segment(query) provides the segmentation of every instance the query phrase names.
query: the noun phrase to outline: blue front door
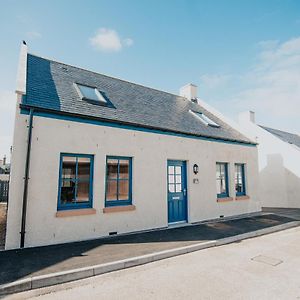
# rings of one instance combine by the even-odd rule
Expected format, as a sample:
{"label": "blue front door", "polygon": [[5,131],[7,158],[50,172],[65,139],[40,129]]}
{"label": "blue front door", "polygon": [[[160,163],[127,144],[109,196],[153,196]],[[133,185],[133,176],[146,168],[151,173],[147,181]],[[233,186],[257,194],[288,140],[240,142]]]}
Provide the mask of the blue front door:
{"label": "blue front door", "polygon": [[179,161],[169,160],[168,163],[167,175],[168,197],[168,223],[172,223],[176,222],[185,221],[187,220],[187,196],[186,173],[186,161]]}

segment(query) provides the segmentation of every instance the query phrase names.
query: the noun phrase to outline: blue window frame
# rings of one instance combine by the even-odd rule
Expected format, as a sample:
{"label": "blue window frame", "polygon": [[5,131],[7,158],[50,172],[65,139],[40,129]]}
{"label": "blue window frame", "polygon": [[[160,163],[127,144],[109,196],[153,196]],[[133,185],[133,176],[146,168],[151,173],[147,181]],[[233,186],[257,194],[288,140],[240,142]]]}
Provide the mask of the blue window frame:
{"label": "blue window frame", "polygon": [[58,199],[58,204],[57,209],[60,210],[76,209],[85,208],[92,208],[93,188],[93,155],[81,154],[77,154],[61,153],[60,158],[59,184]]}
{"label": "blue window frame", "polygon": [[216,164],[216,182],[217,194],[217,198],[220,198],[229,197],[229,193],[228,176],[228,163],[224,163],[218,162]]}
{"label": "blue window frame", "polygon": [[132,205],[132,157],[107,156],[106,161],[106,181],[105,204],[106,207],[111,206]]}
{"label": "blue window frame", "polygon": [[239,163],[235,164],[235,186],[236,196],[241,196],[246,195],[245,178],[245,164],[244,164]]}

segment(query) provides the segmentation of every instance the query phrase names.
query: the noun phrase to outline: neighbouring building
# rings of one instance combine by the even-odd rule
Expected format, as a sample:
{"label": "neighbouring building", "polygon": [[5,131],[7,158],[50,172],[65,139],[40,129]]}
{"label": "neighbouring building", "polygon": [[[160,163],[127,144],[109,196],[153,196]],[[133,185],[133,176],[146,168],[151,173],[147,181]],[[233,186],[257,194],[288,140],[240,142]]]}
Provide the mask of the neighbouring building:
{"label": "neighbouring building", "polygon": [[7,161],[6,157],[5,155],[1,161],[0,159],[0,202],[7,202],[8,200],[9,183],[10,165]]}
{"label": "neighbouring building", "polygon": [[205,220],[252,213],[261,210],[257,189],[258,179],[257,145],[230,125],[222,115],[210,109],[208,105],[197,98],[197,86],[187,85],[180,90],[179,96],[33,55],[27,53],[27,46],[22,44],[17,83],[17,103],[12,158],[10,198],[8,210],[6,249],[44,245],[99,238],[110,235],[162,228],[183,223],[195,223]]}
{"label": "neighbouring building", "polygon": [[255,139],[258,143],[259,171],[259,193],[262,206],[267,207],[294,208],[300,208],[300,135],[283,131],[256,124],[254,112],[249,111],[240,114],[239,121],[242,131],[250,138]]}
{"label": "neighbouring building", "polygon": [[3,159],[0,160],[0,180],[4,180],[8,181],[9,179],[10,168],[10,164],[7,161],[6,156],[4,156]]}

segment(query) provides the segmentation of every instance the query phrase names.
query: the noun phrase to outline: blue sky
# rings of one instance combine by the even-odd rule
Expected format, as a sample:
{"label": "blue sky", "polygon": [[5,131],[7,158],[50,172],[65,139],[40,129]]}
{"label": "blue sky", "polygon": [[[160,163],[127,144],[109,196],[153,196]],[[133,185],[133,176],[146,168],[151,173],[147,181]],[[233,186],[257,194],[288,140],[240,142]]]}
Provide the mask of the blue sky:
{"label": "blue sky", "polygon": [[202,1],[185,0],[93,1],[7,1],[1,0],[0,19],[0,157],[8,153],[12,140],[15,101],[14,93],[19,50],[21,41],[26,40],[31,53],[51,58],[60,61],[170,92],[177,93],[181,86],[190,82],[198,84],[198,96],[234,120],[240,111],[252,109],[257,112],[257,121],[262,124],[300,133],[300,0],[242,1],[238,0]]}

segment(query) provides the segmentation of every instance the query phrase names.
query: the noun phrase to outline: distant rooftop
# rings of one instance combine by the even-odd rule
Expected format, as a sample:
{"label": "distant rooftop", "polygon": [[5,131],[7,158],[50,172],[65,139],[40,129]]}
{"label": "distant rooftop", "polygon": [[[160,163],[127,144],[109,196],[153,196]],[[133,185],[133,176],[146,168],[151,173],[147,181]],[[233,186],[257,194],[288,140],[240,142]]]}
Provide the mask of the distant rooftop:
{"label": "distant rooftop", "polygon": [[259,126],[267,131],[277,137],[283,141],[287,143],[292,144],[300,148],[300,136],[296,134],[283,131],[276,129],[271,128],[264,126],[259,125]]}

